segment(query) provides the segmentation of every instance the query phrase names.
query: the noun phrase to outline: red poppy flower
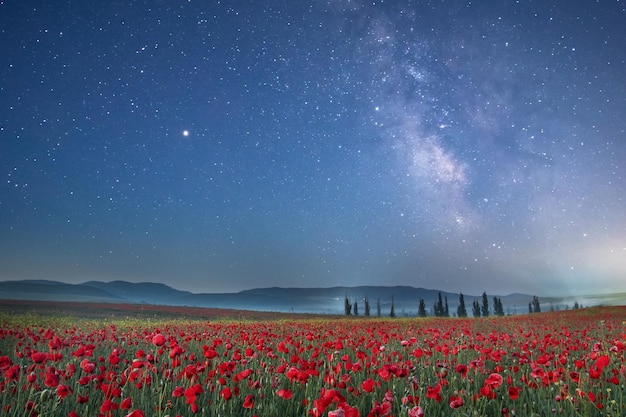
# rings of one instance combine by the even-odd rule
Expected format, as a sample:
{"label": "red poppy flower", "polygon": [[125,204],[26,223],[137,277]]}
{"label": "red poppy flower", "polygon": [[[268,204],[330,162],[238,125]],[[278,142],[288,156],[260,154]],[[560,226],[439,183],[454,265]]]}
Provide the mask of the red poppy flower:
{"label": "red poppy flower", "polygon": [[203,346],[203,356],[207,359],[212,359],[220,355],[211,347],[210,349],[207,345]]}
{"label": "red poppy flower", "polygon": [[28,411],[32,411],[35,407],[35,403],[31,400],[29,400],[25,405],[25,410]]}
{"label": "red poppy flower", "polygon": [[132,405],[132,401],[130,397],[128,397],[121,401],[120,408],[122,409],[126,409],[124,410],[130,409]]}
{"label": "red poppy flower", "polygon": [[409,417],[424,417],[425,415],[424,411],[420,406],[416,406],[411,409],[408,412]]}
{"label": "red poppy flower", "polygon": [[224,387],[220,392],[220,397],[224,398],[223,399],[228,401],[229,400],[232,398],[232,392],[230,388],[228,387]]}
{"label": "red poppy flower", "polygon": [[589,374],[590,378],[595,379],[599,379],[604,369],[609,362],[609,358],[606,354],[598,357],[595,361],[589,368]]}
{"label": "red poppy flower", "polygon": [[362,382],[361,386],[364,391],[370,393],[374,391],[375,387],[375,382],[372,378],[368,378]]}
{"label": "red poppy flower", "polygon": [[202,386],[199,384],[195,384],[185,390],[184,394],[186,398],[186,403],[189,404],[194,404],[196,400],[197,395],[202,394],[203,390]]}
{"label": "red poppy flower", "polygon": [[496,397],[496,393],[495,391],[491,389],[489,385],[484,385],[480,390],[480,395],[481,395],[490,399],[495,399]]}
{"label": "red poppy flower", "polygon": [[31,360],[35,363],[43,363],[48,360],[49,357],[47,353],[43,352],[33,352],[31,355]]}
{"label": "red poppy flower", "polygon": [[440,394],[441,389],[441,385],[437,384],[436,386],[427,388],[427,395],[426,393],[427,398],[436,400],[437,403],[441,402],[442,398]]}
{"label": "red poppy flower", "polygon": [[374,405],[371,410],[368,414],[368,417],[383,417],[388,415],[391,411],[392,404],[389,402],[385,402],[381,403],[375,402]]}
{"label": "red poppy flower", "polygon": [[107,413],[113,410],[117,410],[119,407],[119,405],[111,400],[112,399],[105,399],[102,404],[100,408],[100,412],[103,413]]}
{"label": "red poppy flower", "polygon": [[89,374],[94,372],[96,367],[95,363],[88,361],[90,360],[84,359],[80,362],[80,366],[83,371],[84,372]]}
{"label": "red poppy flower", "polygon": [[453,396],[450,397],[449,404],[452,409],[456,409],[461,407],[464,403],[462,397],[453,395]]}
{"label": "red poppy flower", "polygon": [[461,374],[462,377],[466,377],[468,372],[468,368],[467,365],[463,364],[459,364],[455,367],[455,371],[460,374]]}
{"label": "red poppy flower", "polygon": [[249,377],[253,372],[253,370],[251,369],[247,369],[238,373],[237,373],[233,379],[234,382],[237,382],[245,379]]}
{"label": "red poppy flower", "polygon": [[340,404],[338,409],[343,411],[343,416],[346,417],[360,417],[360,413],[358,409],[356,407],[352,407],[346,403],[341,403],[343,404]]}
{"label": "red poppy flower", "polygon": [[176,358],[184,352],[184,351],[180,346],[176,345],[175,346],[171,348],[169,354],[169,358],[172,359]]}
{"label": "red poppy flower", "polygon": [[513,386],[509,386],[508,389],[508,394],[510,399],[512,400],[516,400],[519,398],[519,394],[521,390],[521,388],[515,387]]}
{"label": "red poppy flower", "polygon": [[345,397],[343,397],[339,391],[330,389],[324,389],[323,387],[320,398],[314,400],[313,403],[314,410],[313,411],[313,415],[317,417],[322,416],[326,408],[333,402],[337,402],[341,403],[345,402]]}
{"label": "red poppy flower", "polygon": [[152,342],[154,345],[159,347],[164,345],[166,340],[164,335],[160,333],[156,333],[152,338]]}
{"label": "red poppy flower", "polygon": [[289,377],[290,382],[293,382],[297,377],[299,373],[299,370],[295,367],[291,367],[287,370],[286,375],[288,379]]}
{"label": "red poppy flower", "polygon": [[491,373],[487,379],[485,381],[485,386],[488,386],[493,389],[498,388],[503,382],[503,376],[497,373]]}
{"label": "red poppy flower", "polygon": [[328,413],[328,417],[345,417],[345,411],[342,409],[340,408],[333,411],[331,411]]}
{"label": "red poppy flower", "polygon": [[58,385],[56,391],[58,398],[66,398],[72,391],[72,389],[66,385]]}
{"label": "red poppy flower", "polygon": [[55,335],[52,340],[51,339],[48,343],[49,348],[52,350],[57,350],[61,348],[63,344],[58,336]]}
{"label": "red poppy flower", "polygon": [[277,391],[277,395],[282,398],[286,400],[288,400],[292,398],[293,396],[293,394],[291,390],[284,389],[280,389]]}
{"label": "red poppy flower", "polygon": [[419,396],[408,395],[403,397],[402,398],[402,404],[405,405],[418,405],[420,400]]}
{"label": "red poppy flower", "polygon": [[58,374],[54,372],[47,372],[45,377],[45,381],[44,382],[45,386],[52,388],[56,388],[59,384],[60,378]]}
{"label": "red poppy flower", "polygon": [[344,402],[339,404],[336,410],[328,412],[328,417],[360,417],[360,413],[358,409],[347,404]]}
{"label": "red poppy flower", "polygon": [[254,404],[254,396],[252,395],[247,395],[245,398],[243,405],[243,407],[249,409],[253,408]]}

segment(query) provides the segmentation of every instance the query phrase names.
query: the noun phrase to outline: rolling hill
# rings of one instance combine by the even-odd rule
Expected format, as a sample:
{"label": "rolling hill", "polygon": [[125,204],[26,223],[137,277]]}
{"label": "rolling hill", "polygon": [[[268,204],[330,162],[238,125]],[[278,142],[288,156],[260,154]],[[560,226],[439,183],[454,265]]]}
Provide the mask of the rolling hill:
{"label": "rolling hill", "polygon": [[[358,306],[360,315],[364,314],[364,298],[368,298],[370,305],[370,315],[377,315],[379,304],[382,317],[390,314],[392,297],[396,316],[416,316],[419,300],[423,299],[430,315],[440,292],[436,290],[403,286],[371,286],[316,288],[286,288],[278,287],[250,289],[235,293],[194,293],[175,289],[164,284],[148,282],[136,283],[121,281],[104,282],[92,281],[76,284],[45,280],[0,281],[0,299],[51,301],[70,301],[124,303],[221,308],[264,311],[329,314],[343,314],[345,297]],[[542,309],[565,309],[584,299],[585,306],[599,304],[617,304],[611,300],[588,297],[579,300],[571,298],[541,298]],[[522,314],[528,312],[528,304],[532,299],[532,295],[515,293],[508,295],[495,295],[502,300],[505,314]],[[459,294],[440,291],[443,298],[447,299],[450,315],[455,315],[459,299]],[[471,316],[471,307],[474,300],[481,302],[483,296],[464,294],[467,312]],[[493,302],[493,295],[488,294],[490,306]]]}

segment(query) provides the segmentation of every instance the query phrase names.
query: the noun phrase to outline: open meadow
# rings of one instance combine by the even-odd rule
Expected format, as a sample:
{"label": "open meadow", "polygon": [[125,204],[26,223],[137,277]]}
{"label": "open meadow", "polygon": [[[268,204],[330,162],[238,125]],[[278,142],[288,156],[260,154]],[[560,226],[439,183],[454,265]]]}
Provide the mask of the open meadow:
{"label": "open meadow", "polygon": [[5,305],[0,314],[0,414],[7,416],[101,416],[110,417],[171,416],[326,416],[330,417],[381,416],[626,416],[626,307],[604,307],[518,316],[479,318],[359,318],[271,315],[202,313],[202,309],[159,313],[158,309],[116,310],[100,310],[94,313],[67,307],[36,311]]}

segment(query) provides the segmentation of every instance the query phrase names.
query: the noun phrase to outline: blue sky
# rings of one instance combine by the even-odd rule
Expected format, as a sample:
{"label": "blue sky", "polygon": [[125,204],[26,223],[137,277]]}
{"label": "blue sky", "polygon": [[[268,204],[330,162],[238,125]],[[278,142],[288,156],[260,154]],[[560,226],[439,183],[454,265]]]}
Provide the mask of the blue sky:
{"label": "blue sky", "polygon": [[626,145],[626,39],[623,35],[625,5],[619,1],[549,4],[530,2],[339,1],[300,2],[200,1],[90,3],[73,1],[56,4],[6,2],[0,5],[0,40],[4,46],[0,80],[0,280],[26,279],[155,281],[193,292],[228,292],[267,286],[409,285],[472,294],[526,292],[545,296],[626,291],[626,213],[624,209]]}

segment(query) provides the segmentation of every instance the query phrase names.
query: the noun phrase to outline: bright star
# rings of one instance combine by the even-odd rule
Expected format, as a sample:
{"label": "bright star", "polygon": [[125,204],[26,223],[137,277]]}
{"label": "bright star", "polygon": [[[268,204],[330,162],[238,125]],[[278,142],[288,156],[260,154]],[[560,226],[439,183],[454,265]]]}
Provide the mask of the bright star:
{"label": "bright star", "polygon": [[189,132],[188,130],[184,130],[182,133],[184,137],[185,135],[185,137],[189,136]]}

